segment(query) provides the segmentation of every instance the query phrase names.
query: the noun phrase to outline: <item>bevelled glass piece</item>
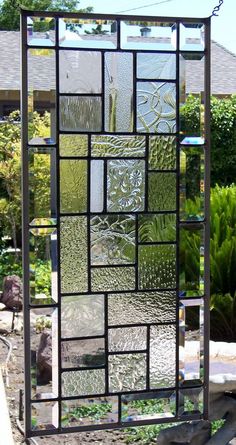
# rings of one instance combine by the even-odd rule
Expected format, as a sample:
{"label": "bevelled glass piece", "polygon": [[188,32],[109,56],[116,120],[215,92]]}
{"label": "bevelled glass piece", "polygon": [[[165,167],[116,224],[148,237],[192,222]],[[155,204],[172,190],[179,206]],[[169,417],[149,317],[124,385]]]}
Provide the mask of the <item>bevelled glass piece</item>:
{"label": "bevelled glass piece", "polygon": [[100,49],[111,49],[116,48],[117,44],[117,25],[116,21],[96,19],[96,15],[94,19],[80,18],[63,18],[59,19],[59,42],[60,46],[65,47],[77,48]]}
{"label": "bevelled glass piece", "polygon": [[148,178],[148,211],[171,211],[176,210],[176,174],[167,172],[162,173],[152,172],[154,173],[149,173]]}
{"label": "bevelled glass piece", "polygon": [[182,23],[184,24],[180,24],[180,50],[189,51],[204,51],[205,47],[204,36],[205,28],[203,24],[204,23]]}
{"label": "bevelled glass piece", "polygon": [[53,430],[57,428],[58,428],[58,402],[43,402],[35,404],[37,403],[31,405],[31,427],[33,431],[38,430],[38,431],[45,430]]}
{"label": "bevelled glass piece", "polygon": [[84,292],[88,290],[88,274],[87,251],[88,247],[87,242],[87,218],[83,216],[73,216],[69,217],[61,217],[60,244],[60,253],[61,275],[61,289],[62,293],[79,292]]}
{"label": "bevelled glass piece", "polygon": [[144,210],[145,174],[145,161],[139,160],[112,160],[108,162],[107,194],[108,192],[107,201],[107,207],[108,211],[117,212],[141,211]]}
{"label": "bevelled glass piece", "polygon": [[110,329],[108,332],[108,347],[110,352],[119,351],[125,351],[142,350],[146,349],[147,337],[147,329],[144,325],[139,327],[132,327],[122,328]]}
{"label": "bevelled glass piece", "polygon": [[176,214],[170,214],[166,213],[164,214],[152,214],[138,215],[138,236],[139,242],[144,244],[148,242],[160,242],[167,241],[167,242],[176,240]]}
{"label": "bevelled glass piece", "polygon": [[64,400],[62,403],[62,412],[61,416],[62,427],[66,428],[69,427],[81,426],[98,424],[99,425],[109,423],[118,422],[118,397],[113,396],[111,397],[107,397],[91,398],[75,400]]}
{"label": "bevelled glass piece", "polygon": [[81,213],[86,212],[87,208],[87,160],[82,160],[66,159],[60,161],[60,209],[61,213]]}
{"label": "bevelled glass piece", "polygon": [[107,215],[105,216],[96,216],[91,219],[90,227],[91,245],[91,265],[133,264],[135,261],[135,218],[131,215]]}
{"label": "bevelled glass piece", "polygon": [[151,53],[137,53],[137,78],[142,79],[153,79],[151,80],[160,79],[176,79],[176,55],[167,53],[157,53],[159,54]]}
{"label": "bevelled glass piece", "polygon": [[190,388],[188,389],[183,389],[179,391],[179,405],[178,412],[179,416],[188,416],[194,414],[199,414],[199,417],[203,412],[203,389],[201,388]]}
{"label": "bevelled glass piece", "polygon": [[150,170],[171,170],[176,168],[176,138],[171,136],[151,136],[149,139],[149,151],[148,164]]}
{"label": "bevelled glass piece", "polygon": [[[104,338],[94,338],[96,339],[79,340],[63,341],[61,344],[61,350],[62,368],[77,368],[86,367],[105,366],[105,361]],[[88,323],[88,316],[86,319]],[[70,323],[69,319],[67,323]],[[67,310],[65,307],[65,312]],[[77,313],[77,307],[76,310]]]}
{"label": "bevelled glass piece", "polygon": [[197,226],[195,225],[192,227],[180,227],[180,247],[179,270],[180,275],[179,280],[180,296],[200,296],[204,295],[204,230],[201,225]]}
{"label": "bevelled glass piece", "polygon": [[106,291],[110,291],[133,290],[135,287],[135,267],[124,267],[120,266],[118,267],[106,267],[102,268],[94,267],[91,270],[91,288],[93,292]]}
{"label": "bevelled glass piece", "polygon": [[133,57],[132,53],[106,52],[105,57],[104,75],[105,77],[105,130],[109,132],[133,132]]}
{"label": "bevelled glass piece", "polygon": [[29,270],[30,280],[29,284],[30,298],[30,303],[35,305],[52,304],[57,302],[58,298],[58,287],[57,283],[58,277],[58,271],[57,264],[58,260],[57,253],[57,230],[54,228],[43,228],[38,227],[30,229],[29,240]]}
{"label": "bevelled glass piece", "polygon": [[51,17],[37,17],[31,16],[33,17],[27,17],[27,41],[28,45],[40,46],[44,46],[46,47],[55,45],[55,19]]}
{"label": "bevelled glass piece", "polygon": [[105,369],[92,369],[90,370],[85,370],[62,372],[62,393],[63,397],[90,395],[102,394],[105,393]]}
{"label": "bevelled glass piece", "polygon": [[60,130],[65,131],[82,131],[84,132],[101,131],[101,98],[92,96],[60,96]]}
{"label": "bevelled glass piece", "polygon": [[144,133],[174,133],[176,130],[176,88],[175,84],[166,82],[137,82],[137,131]]}
{"label": "bevelled glass piece", "polygon": [[[181,386],[192,386],[202,384],[203,376],[203,356],[204,346],[203,342],[204,338],[204,304],[203,299],[195,299],[191,300],[181,300],[179,307],[179,381]],[[192,341],[192,331],[194,331],[194,341]]]}
{"label": "bevelled glass piece", "polygon": [[79,134],[80,135],[74,134],[60,134],[59,137],[59,146],[60,156],[67,157],[73,156],[74,158],[75,156],[82,157],[87,156],[88,152],[88,136]]}
{"label": "bevelled glass piece", "polygon": [[79,337],[95,336],[104,334],[104,295],[75,295],[62,298],[61,305],[61,334],[62,338]]}
{"label": "bevelled glass piece", "polygon": [[160,325],[158,326],[151,326],[150,331],[150,388],[174,387],[176,383],[176,325]]}
{"label": "bevelled glass piece", "polygon": [[109,326],[116,325],[127,325],[135,323],[142,323],[149,324],[156,323],[173,322],[176,318],[176,293],[172,291],[162,291],[160,292],[150,292],[117,294],[109,295],[108,298],[108,322]]}
{"label": "bevelled glass piece", "polygon": [[204,149],[197,147],[182,147],[180,150],[180,192],[179,196],[180,202],[180,220],[194,220],[198,221],[204,219],[204,167],[205,169],[204,160]]}
{"label": "bevelled glass piece", "polygon": [[90,212],[99,213],[103,211],[104,207],[104,161],[98,160],[92,160],[90,163]]}
{"label": "bevelled glass piece", "polygon": [[101,53],[94,51],[65,51],[61,50],[59,53],[59,62],[60,74],[59,78],[60,82],[60,93],[85,93],[92,94],[101,93]]}
{"label": "bevelled glass piece", "polygon": [[176,245],[151,245],[139,246],[139,254],[138,258],[139,264],[138,268],[139,276],[139,288],[142,289],[169,288],[176,288]]}
{"label": "bevelled glass piece", "polygon": [[144,24],[139,21],[121,21],[121,48],[126,49],[149,50],[153,50],[174,51],[176,48],[176,41],[175,24],[166,22],[152,22],[148,21],[148,25]]}
{"label": "bevelled glass piece", "polygon": [[144,157],[145,155],[146,141],[144,136],[119,135],[93,135],[92,138],[92,146],[91,153],[92,157],[116,157],[133,158]]}
{"label": "bevelled glass piece", "polygon": [[136,353],[132,354],[128,354],[116,355],[109,356],[109,392],[119,392],[137,390],[142,390],[146,389],[146,354],[140,353]]}
{"label": "bevelled glass piece", "polygon": [[125,422],[145,420],[151,419],[155,419],[170,418],[175,416],[176,408],[176,399],[175,392],[165,391],[160,391],[157,393],[153,392],[149,393],[143,393],[123,395],[121,396],[122,410],[122,421]]}
{"label": "bevelled glass piece", "polygon": [[181,142],[181,145],[204,145],[205,141],[206,140],[202,137],[184,137]]}

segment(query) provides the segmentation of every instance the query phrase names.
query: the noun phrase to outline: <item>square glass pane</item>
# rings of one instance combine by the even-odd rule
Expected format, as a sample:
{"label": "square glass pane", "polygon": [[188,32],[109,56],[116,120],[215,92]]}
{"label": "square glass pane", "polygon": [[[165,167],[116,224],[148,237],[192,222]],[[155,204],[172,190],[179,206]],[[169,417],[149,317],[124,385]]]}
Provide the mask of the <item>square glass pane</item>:
{"label": "square glass pane", "polygon": [[62,338],[83,337],[102,335],[104,334],[104,295],[76,295],[62,298],[61,305],[61,334]]}
{"label": "square glass pane", "polygon": [[137,53],[137,78],[142,79],[149,79],[153,80],[162,79],[176,79],[176,55],[168,53],[157,53],[159,54],[151,53]]}
{"label": "square glass pane", "polygon": [[176,130],[176,87],[174,83],[162,82],[137,82],[137,121],[136,123],[138,132],[145,133],[174,133]]}
{"label": "square glass pane", "polygon": [[176,210],[176,173],[159,173],[155,172],[153,173],[149,173],[148,178],[148,211],[172,211]]}
{"label": "square glass pane", "polygon": [[35,404],[37,403],[31,405],[31,428],[33,431],[37,431],[46,430],[53,430],[57,428],[58,428],[58,403],[56,402],[43,402]]}
{"label": "square glass pane", "polygon": [[148,165],[150,170],[171,170],[176,168],[176,138],[171,136],[151,136],[149,139],[149,150]]}
{"label": "square glass pane", "polygon": [[180,292],[180,296],[200,296],[204,295],[204,230],[202,226],[196,226],[191,227],[180,227],[180,247],[179,270],[180,274],[179,281]]}
{"label": "square glass pane", "polygon": [[146,354],[140,353],[132,354],[113,355],[109,356],[109,392],[120,392],[136,390],[146,390]]}
{"label": "square glass pane", "polygon": [[95,338],[93,339],[81,340],[63,341],[61,344],[61,348],[62,368],[77,368],[86,367],[105,366],[105,353],[104,338]]}
{"label": "square glass pane", "polygon": [[166,213],[164,214],[152,214],[138,215],[138,235],[139,242],[143,244],[153,242],[168,242],[176,240],[176,214],[170,214]]}
{"label": "square glass pane", "polygon": [[123,395],[121,396],[122,410],[122,421],[125,422],[145,420],[151,419],[155,419],[170,418],[175,416],[176,408],[176,398],[174,392],[161,391],[157,393],[153,392],[149,393],[144,393]]}
{"label": "square glass pane", "polygon": [[133,290],[135,287],[135,267],[125,267],[119,266],[117,267],[101,267],[103,268],[93,267],[91,270],[91,288],[93,292],[108,291],[112,291]]}
{"label": "square glass pane", "polygon": [[183,389],[179,391],[179,405],[178,414],[181,416],[187,416],[195,414],[199,414],[199,417],[203,412],[203,392],[202,388],[190,388],[188,389]]}
{"label": "square glass pane", "polygon": [[169,244],[167,245],[153,245],[139,246],[138,261],[139,285],[139,289],[172,288],[176,288],[176,245]]}
{"label": "square glass pane", "polygon": [[91,265],[131,264],[135,263],[135,220],[134,216],[124,215],[108,215],[104,216],[96,216],[91,219],[90,227],[91,241]]}
{"label": "square glass pane", "polygon": [[180,201],[180,220],[194,220],[198,221],[204,219],[204,171],[205,167],[204,160],[204,148],[185,146],[180,148],[180,193],[179,197]]}
{"label": "square glass pane", "polygon": [[144,350],[146,349],[147,337],[147,329],[144,325],[139,327],[132,327],[112,329],[108,330],[108,347],[110,352],[119,351],[125,351]]}
{"label": "square glass pane", "polygon": [[94,51],[75,51],[61,50],[59,53],[59,64],[60,74],[59,78],[60,82],[60,93],[86,93],[90,94],[101,93],[101,53]]}
{"label": "square glass pane", "polygon": [[102,126],[101,117],[102,105],[100,97],[88,96],[60,96],[60,130],[65,131],[80,131],[84,132],[101,131],[101,124]]}
{"label": "square glass pane", "polygon": [[59,19],[59,42],[60,46],[65,47],[77,48],[100,49],[109,49],[116,48],[117,44],[117,24],[115,21],[96,19],[96,15],[94,19],[81,18],[77,19],[63,18]]}
{"label": "square glass pane", "polygon": [[132,158],[145,157],[146,141],[144,136],[116,135],[97,135],[92,137],[92,148],[91,153],[92,157],[113,157]]}
{"label": "square glass pane", "polygon": [[88,289],[88,255],[87,248],[88,250],[87,233],[87,218],[83,216],[73,216],[69,217],[61,217],[60,221],[60,254],[61,276],[61,289],[62,293],[81,292],[86,292]]}
{"label": "square glass pane", "polygon": [[104,208],[104,161],[98,160],[92,160],[90,163],[90,212],[98,213],[103,212]]}
{"label": "square glass pane", "polygon": [[173,23],[164,22],[160,23],[161,22],[141,21],[122,21],[120,26],[121,28],[121,48],[127,49],[158,50],[169,51],[174,51],[176,48],[176,41],[175,24]]}
{"label": "square glass pane", "polygon": [[105,64],[104,68],[105,84],[105,130],[109,132],[133,132],[133,55],[130,53],[109,52],[105,54]]}
{"label": "square glass pane", "polygon": [[61,213],[81,213],[86,212],[87,208],[87,161],[83,160],[66,159],[60,161],[60,209]]}
{"label": "square glass pane", "polygon": [[59,137],[59,146],[60,156],[67,157],[71,157],[69,156],[76,157],[74,156],[83,157],[87,156],[88,152],[88,136],[86,135],[68,134],[60,134]]}
{"label": "square glass pane", "polygon": [[55,45],[55,19],[51,17],[37,17],[33,16],[31,17],[27,17],[27,41],[29,45],[42,46],[46,47]]}
{"label": "square glass pane", "polygon": [[108,211],[117,212],[128,212],[130,211],[135,212],[144,210],[145,175],[145,161],[139,160],[112,160],[108,162],[107,172],[108,176],[107,181],[107,207]]}
{"label": "square glass pane", "polygon": [[204,38],[205,40],[204,32],[205,34],[205,28],[203,24],[201,23],[182,23],[184,24],[180,24],[180,50],[189,51],[204,51],[205,47],[205,43]]}
{"label": "square glass pane", "polygon": [[161,325],[159,326],[151,326],[150,331],[150,388],[174,387],[176,384],[176,325]]}
{"label": "square glass pane", "polygon": [[118,422],[118,398],[114,396],[112,397],[107,397],[91,398],[75,400],[66,400],[62,402],[62,418],[61,416],[62,427],[66,428],[71,427],[91,425],[99,425],[109,423]]}
{"label": "square glass pane", "polygon": [[62,372],[62,396],[64,397],[89,395],[104,394],[105,392],[105,369],[92,369],[90,370],[85,370]]}

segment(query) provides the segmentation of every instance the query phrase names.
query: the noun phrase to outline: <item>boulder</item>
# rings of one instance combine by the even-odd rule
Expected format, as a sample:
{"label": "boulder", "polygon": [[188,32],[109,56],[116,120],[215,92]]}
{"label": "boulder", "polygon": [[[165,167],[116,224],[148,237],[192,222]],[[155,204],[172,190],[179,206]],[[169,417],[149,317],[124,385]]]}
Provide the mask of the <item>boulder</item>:
{"label": "boulder", "polygon": [[1,303],[5,304],[7,308],[14,310],[21,310],[22,308],[22,284],[21,280],[18,276],[14,275],[10,276],[8,276],[4,278],[3,283],[3,290],[1,298]]}
{"label": "boulder", "polygon": [[52,379],[52,342],[51,331],[45,328],[40,337],[39,345],[37,353],[37,369],[38,371],[37,380],[39,384],[45,384],[49,383]]}

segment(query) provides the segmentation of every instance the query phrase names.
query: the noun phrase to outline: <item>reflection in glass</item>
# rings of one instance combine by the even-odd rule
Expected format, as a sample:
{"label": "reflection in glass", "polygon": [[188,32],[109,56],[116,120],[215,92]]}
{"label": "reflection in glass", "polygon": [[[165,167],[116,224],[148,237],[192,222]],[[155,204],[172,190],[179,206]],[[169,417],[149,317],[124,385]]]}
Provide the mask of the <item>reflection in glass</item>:
{"label": "reflection in glass", "polygon": [[124,267],[120,266],[118,267],[106,267],[102,268],[94,267],[91,270],[91,287],[93,292],[107,291],[111,291],[132,290],[135,288],[135,267]]}
{"label": "reflection in glass", "polygon": [[60,134],[59,137],[59,146],[60,156],[66,157],[75,156],[82,157],[87,156],[88,152],[88,136],[79,134],[80,135],[74,134]]}
{"label": "reflection in glass", "polygon": [[167,53],[157,53],[159,54],[151,53],[137,53],[137,78],[144,79],[176,79],[176,55]]}
{"label": "reflection in glass", "polygon": [[118,422],[118,397],[113,396],[111,397],[103,397],[91,398],[75,400],[64,400],[62,404],[62,427],[66,428],[69,427],[81,426],[99,424],[99,425],[109,423]]}
{"label": "reflection in glass", "polygon": [[148,50],[159,50],[174,51],[176,48],[176,41],[175,24],[166,22],[148,22],[148,26],[144,25],[143,22],[135,21],[121,21],[121,48],[127,49]]}
{"label": "reflection in glass", "polygon": [[42,403],[32,404],[31,407],[31,427],[33,431],[38,430],[38,431],[45,430],[49,430],[53,429],[58,428],[58,403],[56,402],[40,402]]}
{"label": "reflection in glass", "polygon": [[85,370],[62,372],[62,393],[63,397],[87,395],[104,394],[105,392],[105,369],[92,369],[90,370]]}
{"label": "reflection in glass", "polygon": [[204,230],[202,226],[198,226],[194,225],[193,227],[180,227],[180,248],[179,269],[180,275],[179,279],[180,285],[180,296],[200,296],[204,294]]}
{"label": "reflection in glass", "polygon": [[87,161],[83,160],[66,159],[60,161],[60,209],[61,213],[81,213],[86,212],[87,208]]}
{"label": "reflection in glass", "polygon": [[101,131],[101,97],[85,96],[60,96],[60,130],[65,131],[85,131],[83,132]]}
{"label": "reflection in glass", "polygon": [[184,24],[180,24],[180,50],[189,51],[204,51],[205,46],[204,39],[205,26],[201,23],[182,23]]}
{"label": "reflection in glass", "polygon": [[148,209],[150,211],[172,211],[176,210],[176,173],[159,173],[155,172],[153,173],[149,173],[148,178],[148,198],[149,196]]}
{"label": "reflection in glass", "polygon": [[148,162],[150,170],[171,170],[176,168],[176,138],[171,136],[151,136],[149,139],[149,155]]}
{"label": "reflection in glass", "polygon": [[139,241],[143,244],[150,242],[167,242],[176,240],[176,214],[170,214],[166,213],[164,214],[152,214],[138,215],[139,237]]}
{"label": "reflection in glass", "polygon": [[139,327],[132,327],[122,328],[110,329],[108,332],[108,337],[109,351],[125,351],[142,350],[146,349],[147,329],[144,325]]}
{"label": "reflection in glass", "polygon": [[90,94],[101,93],[101,53],[93,51],[65,51],[61,50],[59,53],[59,62],[60,74],[59,78],[60,82],[60,93],[86,93]]}
{"label": "reflection in glass", "polygon": [[119,392],[137,390],[142,390],[146,389],[146,354],[140,353],[132,354],[113,355],[109,356],[109,392]]}
{"label": "reflection in glass", "polygon": [[139,289],[172,288],[176,288],[176,245],[168,245],[147,245],[139,246],[139,254],[138,258],[139,262],[139,266],[138,270],[139,274]]}
{"label": "reflection in glass", "polygon": [[176,382],[176,325],[161,325],[159,326],[151,326],[150,331],[150,386],[153,390],[153,388],[174,387]]}
{"label": "reflection in glass", "polygon": [[203,413],[203,392],[202,388],[191,388],[187,389],[183,389],[179,391],[179,405],[178,414],[181,416],[196,414],[200,414],[199,415]]}
{"label": "reflection in glass", "polygon": [[27,17],[27,44],[37,46],[42,46],[46,47],[55,45],[55,19],[51,17],[37,17],[31,16],[33,17]]}
{"label": "reflection in glass", "polygon": [[153,419],[170,418],[175,416],[176,408],[176,403],[175,392],[165,391],[156,392],[123,395],[121,396],[122,408],[122,421],[126,422],[144,420]]}
{"label": "reflection in glass", "polygon": [[116,157],[133,158],[144,157],[145,153],[146,141],[144,136],[116,135],[93,135],[92,138],[92,156],[97,157]]}
{"label": "reflection in glass", "polygon": [[198,147],[181,147],[180,152],[180,220],[202,220],[204,217],[204,150]]}
{"label": "reflection in glass", "polygon": [[96,19],[96,15],[94,19],[80,18],[79,19],[73,18],[63,18],[59,19],[59,42],[60,46],[65,47],[77,48],[104,49],[109,49],[116,48],[117,44],[117,25],[115,21]]}
{"label": "reflection in glass", "polygon": [[[77,368],[86,367],[105,366],[105,360],[104,339],[102,338],[95,339],[63,341],[61,344],[61,348],[62,368]],[[67,311],[67,308],[64,310]],[[77,307],[76,310],[77,313]]]}

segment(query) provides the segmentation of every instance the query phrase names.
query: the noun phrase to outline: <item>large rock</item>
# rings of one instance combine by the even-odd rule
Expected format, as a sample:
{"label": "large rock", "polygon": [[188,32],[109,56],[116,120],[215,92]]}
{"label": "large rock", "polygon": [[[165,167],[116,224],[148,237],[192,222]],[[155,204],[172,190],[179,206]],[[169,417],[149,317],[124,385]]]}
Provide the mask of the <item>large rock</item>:
{"label": "large rock", "polygon": [[37,369],[38,371],[37,380],[39,384],[46,384],[52,380],[52,339],[50,330],[46,329],[45,328],[41,335],[38,349],[37,354]]}
{"label": "large rock", "polygon": [[21,280],[18,276],[14,275],[10,276],[8,276],[4,278],[3,283],[3,290],[1,298],[1,302],[5,304],[7,308],[18,310],[22,310],[22,284]]}

